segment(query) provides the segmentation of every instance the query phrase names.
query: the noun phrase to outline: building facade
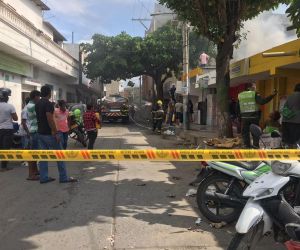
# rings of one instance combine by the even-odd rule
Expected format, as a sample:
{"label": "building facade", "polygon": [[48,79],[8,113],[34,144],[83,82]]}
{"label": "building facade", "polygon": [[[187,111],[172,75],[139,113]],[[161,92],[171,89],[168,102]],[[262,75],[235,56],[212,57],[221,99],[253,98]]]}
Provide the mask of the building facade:
{"label": "building facade", "polygon": [[105,84],[104,87],[105,96],[119,95],[120,93],[120,82],[118,81],[113,81],[109,84]]}
{"label": "building facade", "polygon": [[0,2],[0,87],[6,87],[12,89],[12,96],[9,101],[16,107],[18,113],[20,114],[24,100],[32,90],[39,89],[44,85],[49,85],[53,90],[53,95],[52,100],[64,99],[69,102],[73,102],[77,101],[75,84],[76,87],[79,83],[79,61],[63,49],[63,42],[65,39],[50,23],[43,20],[43,12],[48,11],[49,7],[45,3],[40,0],[4,0]]}
{"label": "building facade", "polygon": [[235,63],[231,64],[231,93],[233,97],[245,89],[245,84],[255,82],[257,87],[257,91],[263,96],[271,95],[275,88],[278,92],[278,95],[270,102],[262,107],[263,114],[262,121],[266,120],[271,112],[281,109],[285,101],[287,96],[291,94],[296,84],[300,82],[300,39],[295,40],[262,52],[248,58],[245,58]]}

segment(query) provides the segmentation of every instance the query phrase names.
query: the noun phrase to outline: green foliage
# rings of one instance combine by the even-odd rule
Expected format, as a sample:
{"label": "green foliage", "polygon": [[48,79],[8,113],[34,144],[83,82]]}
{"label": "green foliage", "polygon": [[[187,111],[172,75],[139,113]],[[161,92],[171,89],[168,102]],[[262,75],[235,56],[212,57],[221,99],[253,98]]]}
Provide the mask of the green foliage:
{"label": "green foliage", "polygon": [[217,103],[220,132],[220,136],[232,136],[232,127],[230,121],[228,99],[229,101],[229,95],[230,77],[229,66],[232,55],[233,54],[234,44],[242,39],[241,29],[244,21],[251,19],[263,11],[273,9],[282,3],[288,4],[292,1],[300,1],[300,0],[159,0],[160,3],[165,5],[177,13],[180,18],[190,23],[199,34],[214,42],[217,46],[216,67],[216,71],[217,75],[216,79],[217,89]]}
{"label": "green foliage", "polygon": [[292,26],[288,28],[288,30],[292,30],[295,29],[297,33],[298,37],[300,37],[300,0],[293,0],[291,4],[287,10],[287,13],[289,17],[290,17],[293,24]]}
{"label": "green foliage", "polygon": [[[151,76],[155,81],[157,85],[162,84],[167,77],[173,73],[178,74],[181,72],[183,55],[182,42],[182,33],[180,27],[175,27],[170,23],[149,34],[145,38],[133,37],[125,33],[112,37],[96,34],[93,37],[93,44],[84,44],[84,50],[87,55],[85,63],[85,72],[89,78],[95,78],[99,77],[103,83],[108,83],[112,80],[121,79],[129,79],[136,76],[145,75]],[[195,32],[191,32],[191,62],[192,66],[198,66],[198,58],[201,51],[205,50],[214,55],[215,47],[207,39],[199,37]]]}

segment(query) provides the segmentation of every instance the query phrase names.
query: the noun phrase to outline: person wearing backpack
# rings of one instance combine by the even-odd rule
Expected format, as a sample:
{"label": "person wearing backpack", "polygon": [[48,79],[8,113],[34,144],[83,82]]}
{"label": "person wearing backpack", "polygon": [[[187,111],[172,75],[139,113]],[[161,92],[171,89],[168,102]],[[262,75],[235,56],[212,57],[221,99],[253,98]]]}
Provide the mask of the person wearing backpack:
{"label": "person wearing backpack", "polygon": [[282,118],[283,116],[282,125],[282,138],[283,142],[291,146],[295,145],[296,143],[300,143],[300,83],[299,83],[295,86],[294,93],[289,96],[288,97],[286,102],[282,110]]}

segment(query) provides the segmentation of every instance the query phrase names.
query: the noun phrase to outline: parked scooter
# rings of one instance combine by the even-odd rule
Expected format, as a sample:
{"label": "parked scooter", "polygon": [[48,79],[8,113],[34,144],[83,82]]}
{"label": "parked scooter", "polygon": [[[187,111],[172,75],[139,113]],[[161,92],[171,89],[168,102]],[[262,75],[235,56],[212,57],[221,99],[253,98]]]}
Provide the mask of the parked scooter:
{"label": "parked scooter", "polygon": [[288,250],[300,250],[300,224],[292,223],[290,223],[285,226],[286,232],[290,238],[291,239],[287,241],[286,240],[285,245]]}
{"label": "parked scooter", "polygon": [[[268,162],[263,161],[261,162],[203,162],[204,167],[198,177],[198,181],[200,181],[197,192],[197,201],[198,207],[203,216],[205,216],[210,221],[218,223],[223,221],[229,223],[237,220],[243,208],[247,201],[242,195],[244,188],[258,177],[271,170],[271,168]],[[251,125],[250,130],[252,135],[260,139],[263,133],[261,129],[256,125]],[[280,137],[280,133],[273,133],[271,137]]]}
{"label": "parked scooter", "polygon": [[299,191],[300,167],[300,163],[297,161],[274,161],[271,165],[272,171],[259,177],[247,187],[243,194],[244,196],[249,198],[240,216],[236,225],[236,230],[237,232],[231,241],[228,249],[232,250],[237,249],[256,249],[258,243],[263,236],[273,232],[275,240],[282,243],[290,240],[291,238],[287,232],[290,223],[300,224],[300,216],[295,212],[294,207],[298,207],[300,195]]}
{"label": "parked scooter", "polygon": [[85,147],[87,146],[87,141],[88,139],[87,134],[83,126],[82,125],[77,123],[75,118],[72,114],[70,117],[70,124],[69,137],[74,140],[79,142],[80,143]]}

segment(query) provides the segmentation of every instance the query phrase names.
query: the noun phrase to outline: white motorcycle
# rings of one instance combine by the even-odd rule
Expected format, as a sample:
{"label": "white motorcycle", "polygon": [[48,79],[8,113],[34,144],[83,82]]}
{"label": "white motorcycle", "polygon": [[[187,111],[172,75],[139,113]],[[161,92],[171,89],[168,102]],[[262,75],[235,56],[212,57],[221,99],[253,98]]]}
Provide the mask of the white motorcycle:
{"label": "white motorcycle", "polygon": [[231,241],[228,249],[232,250],[237,249],[257,249],[258,242],[266,235],[273,233],[274,235],[275,241],[283,243],[291,239],[286,232],[285,226],[290,223],[295,223],[300,224],[300,217],[294,210],[299,209],[300,193],[300,161],[274,161],[271,165],[272,171],[259,177],[246,188],[242,196],[249,197],[249,198],[240,216],[236,225],[236,232],[237,232]]}

